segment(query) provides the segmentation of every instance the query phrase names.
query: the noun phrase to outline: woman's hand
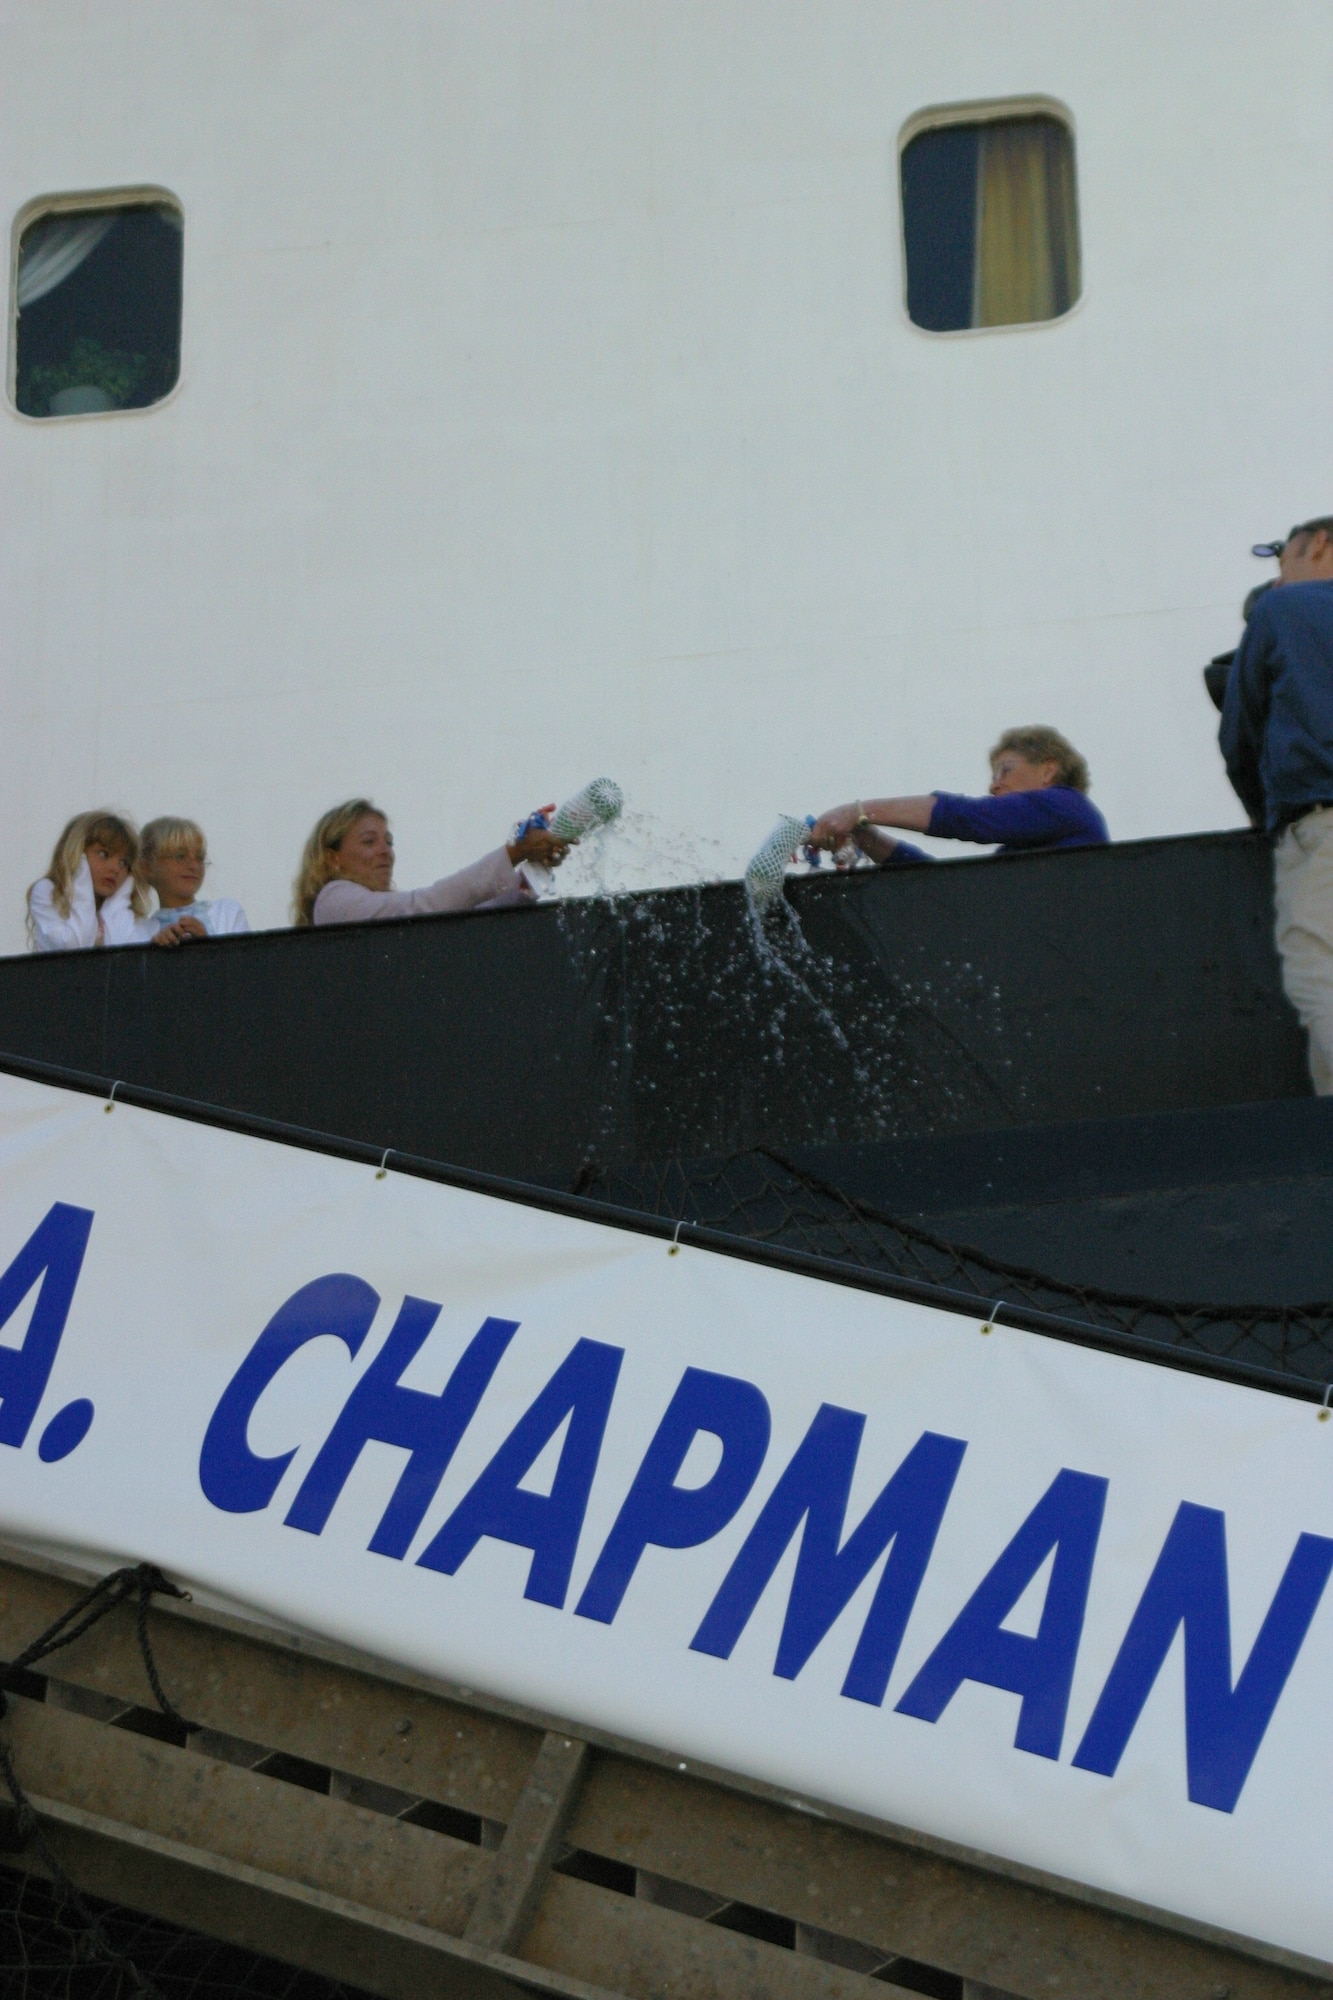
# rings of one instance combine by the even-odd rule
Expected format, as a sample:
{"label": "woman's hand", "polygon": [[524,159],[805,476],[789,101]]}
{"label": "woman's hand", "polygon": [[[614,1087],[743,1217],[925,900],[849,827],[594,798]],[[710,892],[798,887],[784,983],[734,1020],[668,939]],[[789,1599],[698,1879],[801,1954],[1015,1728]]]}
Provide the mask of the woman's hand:
{"label": "woman's hand", "polygon": [[193,937],[205,938],[208,934],[204,925],[199,919],[192,917],[185,917],[159,930],[152,942],[156,945],[168,948],[174,948]]}
{"label": "woman's hand", "polygon": [[551,868],[559,866],[568,855],[570,843],[543,829],[533,829],[526,833],[521,839],[508,843],[506,850],[512,864],[528,861],[541,866]]}
{"label": "woman's hand", "polygon": [[864,809],[860,802],[852,802],[830,810],[819,817],[808,835],[809,844],[816,847],[835,850],[846,845],[853,837],[859,822],[864,818]]}
{"label": "woman's hand", "polygon": [[817,820],[808,837],[812,846],[836,849],[853,839],[872,859],[881,857],[897,843],[890,840],[889,849],[885,849],[882,831],[885,827],[928,833],[937,795],[931,794],[857,801],[829,810]]}

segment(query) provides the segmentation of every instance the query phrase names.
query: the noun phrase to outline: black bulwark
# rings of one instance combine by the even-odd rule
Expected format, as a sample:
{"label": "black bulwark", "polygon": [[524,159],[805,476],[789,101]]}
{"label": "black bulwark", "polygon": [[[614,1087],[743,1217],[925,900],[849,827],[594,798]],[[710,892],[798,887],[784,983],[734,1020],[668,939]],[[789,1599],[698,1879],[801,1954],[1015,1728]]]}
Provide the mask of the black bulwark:
{"label": "black bulwark", "polygon": [[1007,1129],[1307,1096],[1303,1038],[1282,993],[1271,937],[1271,858],[1265,841],[1241,832],[807,880],[789,886],[789,909],[758,939],[739,885],[723,884],[512,911],[195,943],[176,952],[147,948],[0,960],[0,1045],[6,1052],[495,1174],[571,1189],[596,1173],[660,1159]]}

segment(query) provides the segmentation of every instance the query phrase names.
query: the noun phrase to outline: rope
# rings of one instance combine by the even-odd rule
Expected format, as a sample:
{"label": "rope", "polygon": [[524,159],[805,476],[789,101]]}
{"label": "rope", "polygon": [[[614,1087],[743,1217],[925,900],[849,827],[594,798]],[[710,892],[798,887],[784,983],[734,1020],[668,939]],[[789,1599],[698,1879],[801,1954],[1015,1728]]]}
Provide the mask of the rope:
{"label": "rope", "polygon": [[[186,1722],[164,1693],[149,1638],[147,1621],[150,1602],[154,1594],[183,1599],[188,1594],[167,1579],[155,1565],[142,1563],[113,1571],[88,1590],[0,1672],[0,1717],[8,1713],[8,1693],[18,1675],[85,1635],[121,1602],[136,1597],[136,1634],[148,1682],[161,1713],[187,1734],[200,1726]],[[31,1845],[59,1892],[85,1928],[87,1955],[120,1972],[143,2000],[164,2000],[159,1988],[111,1943],[96,1912],[87,1903],[52,1850],[16,1773],[8,1745],[0,1740],[0,1774],[14,1804],[15,1836],[4,1844],[13,1852]]]}
{"label": "rope", "polygon": [[1211,1302],[1171,1301],[1149,1295],[1134,1294],[1090,1284],[1077,1284],[994,1256],[973,1246],[956,1244],[842,1190],[775,1151],[763,1147],[760,1152],[794,1180],[825,1198],[839,1203],[854,1214],[953,1258],[997,1275],[1077,1299],[1082,1303],[1134,1309],[1164,1316],[1180,1316],[1221,1322],[1291,1314],[1325,1319],[1333,1310],[1330,1302],[1318,1301],[1285,1308],[1255,1303],[1228,1305]]}
{"label": "rope", "polygon": [[608,1198],[671,1218],[688,1216],[704,1226],[742,1238],[795,1247],[854,1266],[969,1291],[996,1312],[1020,1302],[1091,1324],[1221,1356],[1238,1355],[1323,1384],[1333,1370],[1333,1301],[1276,1304],[1167,1299],[1064,1279],[947,1238],[845,1190],[772,1148],[760,1148],[714,1160],[674,1160],[595,1173]]}

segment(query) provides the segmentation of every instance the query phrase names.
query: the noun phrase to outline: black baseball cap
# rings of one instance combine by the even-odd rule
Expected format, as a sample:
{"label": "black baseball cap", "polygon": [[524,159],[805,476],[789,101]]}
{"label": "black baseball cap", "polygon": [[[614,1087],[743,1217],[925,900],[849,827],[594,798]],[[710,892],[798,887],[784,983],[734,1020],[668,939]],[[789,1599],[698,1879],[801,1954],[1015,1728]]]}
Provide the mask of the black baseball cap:
{"label": "black baseball cap", "polygon": [[1252,546],[1252,555],[1266,559],[1279,559],[1284,549],[1292,539],[1322,529],[1333,536],[1333,517],[1320,517],[1294,526],[1283,540],[1262,543]]}

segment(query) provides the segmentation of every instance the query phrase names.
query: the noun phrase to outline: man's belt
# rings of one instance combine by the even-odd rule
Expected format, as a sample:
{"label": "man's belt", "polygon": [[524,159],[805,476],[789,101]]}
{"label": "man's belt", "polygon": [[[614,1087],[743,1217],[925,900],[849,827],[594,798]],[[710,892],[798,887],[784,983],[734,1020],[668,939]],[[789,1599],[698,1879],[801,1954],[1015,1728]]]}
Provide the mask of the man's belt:
{"label": "man's belt", "polygon": [[1333,809],[1333,797],[1307,802],[1295,807],[1283,814],[1278,823],[1278,831],[1282,832],[1317,810]]}

